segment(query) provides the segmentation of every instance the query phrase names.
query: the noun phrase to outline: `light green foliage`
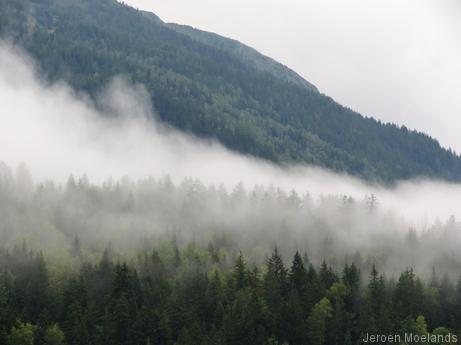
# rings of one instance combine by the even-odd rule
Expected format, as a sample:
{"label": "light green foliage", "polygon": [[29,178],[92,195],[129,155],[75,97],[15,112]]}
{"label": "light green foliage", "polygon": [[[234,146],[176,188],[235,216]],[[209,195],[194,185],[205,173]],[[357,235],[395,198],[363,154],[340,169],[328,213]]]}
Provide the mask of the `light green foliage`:
{"label": "light green foliage", "polygon": [[[448,345],[453,344],[454,340],[453,334],[452,333],[448,328],[444,327],[437,327],[437,328],[433,330],[432,335],[437,337],[437,342],[442,345]],[[439,342],[439,338],[443,339],[443,340]],[[458,341],[460,340],[457,337]]]}
{"label": "light green foliage", "polygon": [[45,333],[44,340],[45,345],[64,345],[65,343],[65,337],[63,331],[61,330],[57,324],[53,324],[47,329]]}
{"label": "light green foliage", "polygon": [[315,305],[307,321],[309,330],[309,340],[312,345],[322,345],[324,342],[326,330],[326,325],[327,321],[332,315],[332,307],[330,302],[327,298],[323,298],[320,302]]}
{"label": "light green foliage", "polygon": [[427,324],[425,319],[424,316],[421,315],[416,318],[416,320],[415,329],[417,333],[418,334],[423,335],[427,334],[428,330],[427,329]]}
{"label": "light green foliage", "polygon": [[339,282],[335,282],[330,288],[328,292],[328,295],[332,298],[337,301],[341,299],[345,296],[347,292],[347,288],[343,283]]}
{"label": "light green foliage", "polygon": [[19,325],[12,328],[10,338],[10,344],[8,345],[33,345],[34,343],[34,336],[35,326],[32,325],[28,323],[19,323]]}

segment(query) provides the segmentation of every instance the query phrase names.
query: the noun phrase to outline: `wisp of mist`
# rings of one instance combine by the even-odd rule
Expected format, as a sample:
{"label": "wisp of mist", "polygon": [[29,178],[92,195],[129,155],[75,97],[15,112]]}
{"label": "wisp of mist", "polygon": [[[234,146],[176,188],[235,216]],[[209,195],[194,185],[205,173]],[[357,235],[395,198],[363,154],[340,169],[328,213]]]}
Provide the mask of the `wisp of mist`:
{"label": "wisp of mist", "polygon": [[[96,101],[85,95],[77,92],[63,82],[49,84],[39,75],[32,59],[15,47],[2,42],[0,46],[0,163],[13,169],[25,163],[36,186],[48,180],[64,187],[71,174],[77,178],[85,175],[93,186],[104,186],[108,180],[117,181],[127,177],[132,182],[149,178],[162,179],[169,176],[174,185],[181,186],[187,178],[195,179],[205,188],[221,188],[230,193],[230,201],[238,188],[245,190],[247,200],[234,208],[215,204],[209,197],[193,223],[189,215],[181,221],[176,220],[175,227],[209,228],[218,224],[226,228],[237,228],[248,236],[254,230],[255,237],[248,244],[264,241],[268,246],[291,233],[287,250],[306,242],[310,252],[319,260],[327,258],[329,239],[336,241],[334,248],[347,248],[339,252],[342,259],[354,251],[379,252],[378,247],[395,251],[396,258],[388,265],[397,272],[402,268],[397,265],[414,264],[419,260],[426,266],[443,261],[437,254],[446,250],[453,262],[460,262],[453,255],[461,241],[455,219],[461,216],[461,185],[421,179],[396,183],[392,188],[374,184],[352,177],[305,165],[280,166],[263,160],[229,151],[216,141],[201,139],[179,131],[157,120],[154,108],[143,85],[131,85],[121,76],[115,78],[99,96]],[[274,202],[269,216],[267,208],[256,208],[251,202],[251,197],[258,194],[259,189],[262,195],[283,195],[286,202],[292,195],[299,196],[299,204],[305,204],[308,196],[311,217],[292,212],[285,201],[282,211]],[[335,202],[331,204],[328,200],[344,201],[351,197],[363,206],[363,211],[352,211],[339,217]],[[409,236],[420,236],[422,254],[411,253],[403,260],[397,253],[405,248]],[[376,196],[376,209],[373,215],[367,206],[370,195]],[[142,183],[133,182],[133,194],[138,195],[143,193]],[[171,223],[156,220],[157,227],[172,228]],[[391,238],[402,240],[397,249]],[[435,241],[433,232],[436,227],[440,233]],[[6,201],[0,199],[0,208],[5,208]],[[280,222],[272,222],[277,217]]]}

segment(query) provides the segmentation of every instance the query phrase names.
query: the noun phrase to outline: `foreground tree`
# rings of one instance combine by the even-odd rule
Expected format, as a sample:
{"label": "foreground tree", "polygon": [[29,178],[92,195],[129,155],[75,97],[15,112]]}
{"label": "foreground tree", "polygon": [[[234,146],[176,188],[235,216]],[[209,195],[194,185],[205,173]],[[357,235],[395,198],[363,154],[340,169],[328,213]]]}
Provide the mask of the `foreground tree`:
{"label": "foreground tree", "polygon": [[308,325],[308,336],[310,344],[315,345],[322,345],[324,344],[327,326],[327,321],[332,315],[332,307],[330,302],[327,298],[323,298],[319,303],[315,305],[307,321]]}

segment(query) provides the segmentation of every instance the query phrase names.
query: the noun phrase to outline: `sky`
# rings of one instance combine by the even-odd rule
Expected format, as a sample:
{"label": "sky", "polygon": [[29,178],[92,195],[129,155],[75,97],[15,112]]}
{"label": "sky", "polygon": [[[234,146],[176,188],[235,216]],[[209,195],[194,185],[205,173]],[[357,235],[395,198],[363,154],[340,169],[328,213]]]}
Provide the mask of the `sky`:
{"label": "sky", "polygon": [[134,7],[154,12],[165,21],[189,25],[236,39],[285,64],[316,85],[322,92],[364,115],[399,124],[425,132],[438,139],[443,146],[452,148],[461,154],[461,136],[458,131],[461,126],[461,31],[461,2],[454,0],[289,0],[282,1],[268,0],[236,0],[232,1],[214,0],[124,0]]}

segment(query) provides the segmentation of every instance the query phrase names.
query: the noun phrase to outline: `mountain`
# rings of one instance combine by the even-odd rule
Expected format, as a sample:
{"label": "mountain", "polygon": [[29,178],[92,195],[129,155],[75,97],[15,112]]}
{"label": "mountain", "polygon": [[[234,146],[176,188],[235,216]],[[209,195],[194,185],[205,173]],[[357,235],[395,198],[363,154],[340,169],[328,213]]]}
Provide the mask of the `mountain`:
{"label": "mountain", "polygon": [[273,161],[280,164],[295,163],[312,164],[372,180],[391,181],[421,176],[461,181],[461,158],[450,150],[443,149],[438,142],[425,134],[363,116],[337,103],[329,97],[320,93],[313,85],[285,66],[236,41],[185,26],[165,23],[154,14],[137,10],[112,0],[0,0],[0,35],[24,47],[37,61],[44,75],[50,80],[65,80],[76,89],[95,95],[116,75],[122,75],[132,81],[144,84],[150,94],[157,113],[162,120],[180,129],[205,138],[215,138],[231,149]]}
{"label": "mountain", "polygon": [[282,81],[289,82],[312,91],[318,92],[317,88],[296,73],[285,66],[277,62],[272,59],[261,54],[254,49],[234,40],[220,36],[216,34],[195,29],[189,26],[170,23],[166,24],[173,29],[188,36],[197,41],[214,47],[224,51],[249,66],[261,72],[267,72]]}

